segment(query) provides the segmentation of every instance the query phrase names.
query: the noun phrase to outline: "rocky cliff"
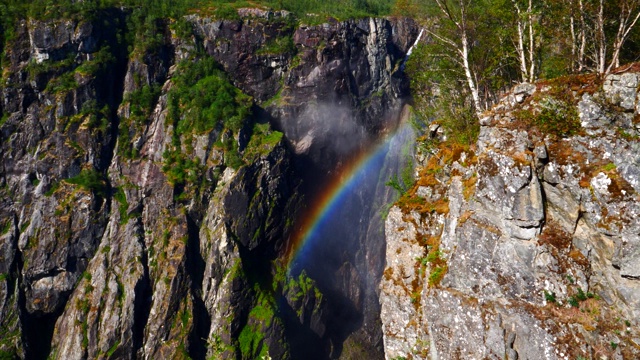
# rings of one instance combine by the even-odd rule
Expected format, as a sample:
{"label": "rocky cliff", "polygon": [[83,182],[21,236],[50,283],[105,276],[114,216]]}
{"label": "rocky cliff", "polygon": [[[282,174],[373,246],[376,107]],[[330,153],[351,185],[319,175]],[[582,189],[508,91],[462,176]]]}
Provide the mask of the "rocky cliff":
{"label": "rocky cliff", "polygon": [[[18,21],[13,38],[4,48],[0,132],[0,249],[0,352],[8,357],[73,359],[90,358],[253,358],[268,355],[279,358],[340,356],[340,339],[325,331],[333,310],[332,303],[306,274],[291,278],[281,257],[306,190],[313,189],[302,174],[313,172],[320,178],[338,161],[394,123],[393,109],[399,109],[407,90],[406,80],[397,70],[417,30],[409,21],[374,19],[332,22],[316,26],[299,25],[288,13],[241,8],[237,20],[217,20],[198,14],[177,20],[157,20],[147,28],[151,36],[129,26],[127,9],[112,9],[86,20]],[[330,138],[343,135],[345,147],[329,147]],[[291,342],[300,336],[307,342]]]}
{"label": "rocky cliff", "polygon": [[640,73],[634,65],[602,79],[584,75],[535,84],[519,85],[482,118],[479,140],[470,146],[447,143],[445,134],[434,124],[419,145],[417,183],[391,210],[386,221],[386,266],[380,287],[385,354],[388,359],[632,359],[640,357],[640,250],[639,231],[640,151],[639,98]]}

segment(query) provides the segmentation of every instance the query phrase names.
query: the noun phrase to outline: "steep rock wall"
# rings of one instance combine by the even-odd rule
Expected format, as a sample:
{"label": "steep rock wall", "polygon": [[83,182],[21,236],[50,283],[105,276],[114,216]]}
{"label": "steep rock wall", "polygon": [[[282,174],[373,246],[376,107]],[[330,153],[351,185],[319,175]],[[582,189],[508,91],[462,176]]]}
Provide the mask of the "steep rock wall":
{"label": "steep rock wall", "polygon": [[[422,161],[417,184],[390,212],[386,222],[387,263],[381,285],[382,318],[386,358],[470,359],[499,358],[513,359],[638,358],[640,345],[638,259],[639,168],[638,73],[631,71],[607,76],[602,83],[593,77],[585,76],[534,85],[519,85],[492,110],[484,115],[478,141],[472,147],[452,146],[433,147],[418,158]],[[432,127],[434,137],[443,135]]]}
{"label": "steep rock wall", "polygon": [[[298,208],[301,175],[294,165],[294,153],[307,154],[322,171],[330,169],[332,159],[314,137],[301,148],[298,143],[309,134],[327,133],[329,128],[300,114],[319,114],[326,108],[317,104],[328,99],[344,102],[343,126],[356,127],[364,140],[386,126],[386,112],[399,106],[406,91],[406,80],[395,71],[415,31],[410,23],[377,19],[340,22],[299,28],[288,14],[242,9],[240,20],[215,20],[199,17],[187,17],[188,31],[179,33],[171,20],[159,20],[155,25],[155,43],[127,42],[126,10],[107,11],[96,21],[23,21],[17,25],[15,38],[5,47],[0,130],[0,223],[3,229],[0,238],[0,349],[10,355],[32,358],[205,358],[251,358],[268,353],[275,358],[296,357],[289,335],[298,331],[316,340],[319,357],[327,356],[332,345],[326,331],[326,303],[309,278],[289,279],[278,262]],[[200,61],[213,56],[238,88],[253,97],[252,115],[237,132],[220,123],[205,131],[186,131],[178,126],[190,109],[174,114],[174,78],[181,76],[184,61]],[[281,52],[268,46],[279,38],[291,39],[293,47]],[[269,129],[269,123],[286,133],[282,139]],[[350,148],[336,154],[342,156],[354,149]]]}

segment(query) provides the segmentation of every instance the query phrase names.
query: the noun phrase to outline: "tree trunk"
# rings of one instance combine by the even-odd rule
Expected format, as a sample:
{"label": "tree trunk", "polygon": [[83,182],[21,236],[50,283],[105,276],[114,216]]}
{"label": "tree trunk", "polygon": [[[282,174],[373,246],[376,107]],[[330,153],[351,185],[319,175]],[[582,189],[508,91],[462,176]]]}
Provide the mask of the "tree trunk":
{"label": "tree trunk", "polygon": [[605,74],[606,52],[605,32],[604,27],[604,0],[600,0],[599,4],[599,8],[597,20],[597,30],[598,44],[597,67],[599,74]]}
{"label": "tree trunk", "polygon": [[581,22],[580,35],[580,46],[578,58],[578,67],[579,65],[578,71],[580,72],[584,70],[585,68],[584,60],[586,48],[586,29],[587,29],[585,20],[584,11],[584,7],[583,0],[579,0],[580,22]]}
{"label": "tree trunk", "polygon": [[529,0],[528,8],[529,42],[529,56],[530,68],[528,76],[529,82],[533,82],[535,79],[535,35],[533,29],[533,17],[532,0]]}
{"label": "tree trunk", "polygon": [[512,0],[513,5],[516,9],[517,21],[518,41],[517,45],[516,50],[518,54],[520,64],[522,81],[524,82],[528,81],[527,67],[525,54],[524,43],[524,32],[522,20],[521,16],[522,16],[520,8],[516,1],[517,0]]}

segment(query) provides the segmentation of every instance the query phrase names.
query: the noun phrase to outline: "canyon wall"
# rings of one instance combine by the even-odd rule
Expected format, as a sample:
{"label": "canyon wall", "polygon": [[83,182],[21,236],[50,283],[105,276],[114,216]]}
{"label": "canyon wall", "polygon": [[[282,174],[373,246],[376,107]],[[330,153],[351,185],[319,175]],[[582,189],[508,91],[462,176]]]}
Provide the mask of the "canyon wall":
{"label": "canyon wall", "polygon": [[[328,175],[335,163],[394,125],[408,89],[407,79],[397,70],[417,30],[408,20],[363,19],[309,26],[299,24],[287,13],[240,8],[237,20],[218,20],[196,14],[179,20],[154,20],[152,37],[142,37],[129,28],[127,9],[111,9],[86,20],[17,21],[14,38],[4,47],[0,132],[0,226],[0,350],[4,355],[25,358],[256,358],[262,356],[287,358],[339,356],[342,338],[334,338],[326,329],[333,310],[331,302],[307,275],[289,276],[282,255],[309,186],[304,174],[313,169],[321,178]],[[341,136],[329,123],[343,128],[344,147],[333,147],[330,139]]]}

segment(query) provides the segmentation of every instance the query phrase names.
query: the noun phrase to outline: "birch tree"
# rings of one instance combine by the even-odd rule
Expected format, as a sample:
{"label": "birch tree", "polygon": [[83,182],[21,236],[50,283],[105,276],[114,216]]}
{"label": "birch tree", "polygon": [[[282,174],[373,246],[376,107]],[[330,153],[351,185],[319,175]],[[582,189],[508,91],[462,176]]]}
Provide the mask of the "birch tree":
{"label": "birch tree", "polygon": [[587,28],[585,20],[585,13],[584,0],[570,0],[569,3],[571,46],[572,63],[571,70],[573,71],[582,72],[585,68],[585,56],[587,36]]}
{"label": "birch tree", "polygon": [[434,0],[440,13],[440,23],[436,25],[440,31],[434,31],[429,29],[425,29],[432,37],[436,41],[449,48],[452,54],[447,56],[462,68],[475,110],[477,117],[486,108],[483,105],[478,91],[476,74],[471,67],[470,62],[470,55],[471,49],[470,36],[471,30],[469,22],[469,11],[473,0]]}
{"label": "birch tree", "polygon": [[515,10],[517,34],[516,35],[516,51],[518,58],[522,80],[524,82],[532,82],[536,80],[536,61],[535,57],[538,49],[536,42],[537,33],[534,29],[534,22],[539,21],[539,15],[534,14],[533,0],[527,0],[523,3],[519,0],[510,0]]}
{"label": "birch tree", "polygon": [[[619,3],[618,22],[618,28],[613,40],[613,50],[611,59],[605,71],[601,71],[601,73],[609,73],[614,68],[620,66],[620,52],[630,33],[640,17],[640,1],[636,0],[624,0]],[[603,12],[603,0],[600,0],[600,13]],[[604,64],[604,58],[602,62]]]}
{"label": "birch tree", "polygon": [[574,67],[578,72],[590,69],[602,74],[608,73],[620,65],[621,52],[632,31],[640,18],[640,0],[571,0],[569,4],[571,11],[570,25],[572,44],[572,53],[575,57],[576,63]]}

